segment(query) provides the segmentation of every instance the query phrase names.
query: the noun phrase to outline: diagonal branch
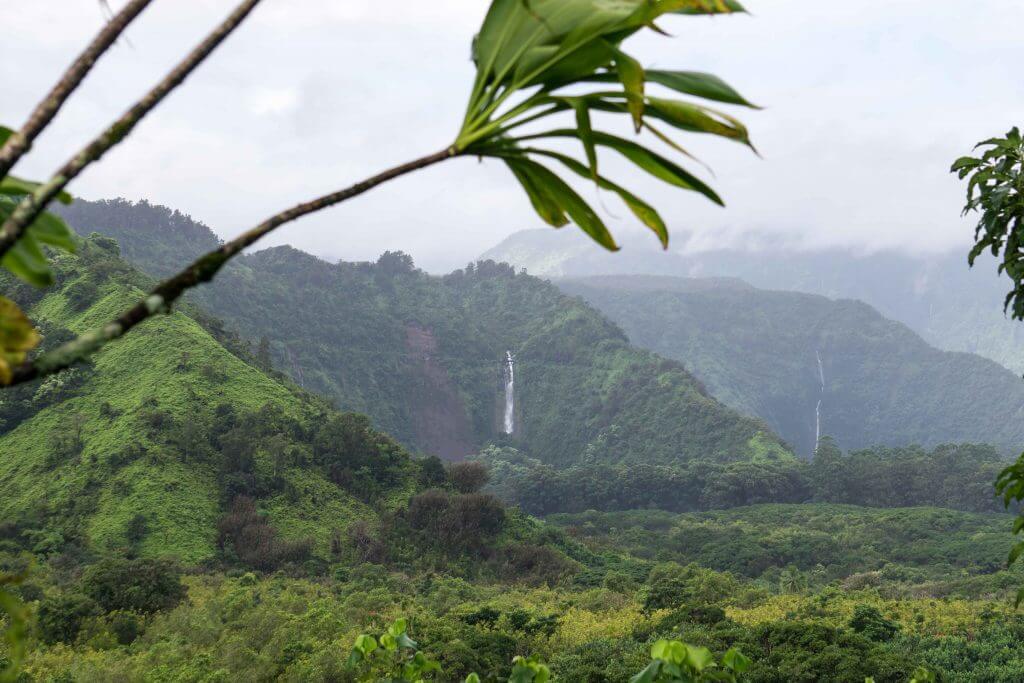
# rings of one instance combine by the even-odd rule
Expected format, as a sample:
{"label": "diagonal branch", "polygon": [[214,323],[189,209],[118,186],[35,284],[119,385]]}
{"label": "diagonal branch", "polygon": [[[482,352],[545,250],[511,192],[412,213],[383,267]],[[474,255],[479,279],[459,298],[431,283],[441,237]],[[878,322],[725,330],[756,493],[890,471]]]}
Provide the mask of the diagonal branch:
{"label": "diagonal branch", "polygon": [[61,371],[83,360],[109,342],[121,336],[146,319],[160,313],[169,311],[170,305],[189,289],[212,279],[225,263],[249,246],[282,225],[355,197],[387,181],[458,155],[453,146],[390,169],[344,189],[295,206],[271,217],[215,250],[200,257],[182,271],[157,285],[148,296],[102,327],[88,332],[48,353],[15,368],[10,385],[18,384]]}
{"label": "diagonal branch", "polygon": [[76,177],[91,164],[101,159],[107,151],[121,142],[145,116],[153,110],[164,98],[184,81],[253,10],[260,0],[244,0],[232,13],[150,91],[86,147],[74,156],[48,181],[22,200],[0,229],[0,259],[11,248],[49,203]]}
{"label": "diagonal branch", "polygon": [[64,73],[44,99],[39,102],[22,128],[10,136],[0,151],[0,179],[4,178],[22,156],[30,150],[35,139],[49,124],[71,94],[85,78],[97,60],[117,39],[127,26],[149,5],[152,0],[131,0],[119,13],[111,18],[85,49]]}

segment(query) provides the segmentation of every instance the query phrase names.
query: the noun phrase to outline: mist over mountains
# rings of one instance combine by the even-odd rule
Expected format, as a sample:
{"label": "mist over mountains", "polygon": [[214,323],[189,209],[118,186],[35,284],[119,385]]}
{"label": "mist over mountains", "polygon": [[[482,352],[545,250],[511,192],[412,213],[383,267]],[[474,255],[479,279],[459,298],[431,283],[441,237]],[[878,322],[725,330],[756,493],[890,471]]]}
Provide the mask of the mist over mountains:
{"label": "mist over mountains", "polygon": [[[714,248],[687,252],[659,250],[649,234],[624,235],[624,250],[613,255],[591,247],[565,231],[529,230],[513,234],[481,257],[509,263],[541,277],[564,278],[619,274],[695,277],[735,277],[762,289],[804,292],[834,298],[856,299],[871,305],[886,317],[903,323],[935,347],[945,350],[970,352],[989,358],[1020,374],[1024,371],[1024,326],[1003,316],[1002,303],[1009,281],[996,275],[994,262],[982,256],[972,270],[967,267],[966,250],[916,256],[898,251],[881,251],[865,255],[841,248],[803,250],[761,239],[754,248]],[[686,235],[676,235],[675,244],[686,243]]]}

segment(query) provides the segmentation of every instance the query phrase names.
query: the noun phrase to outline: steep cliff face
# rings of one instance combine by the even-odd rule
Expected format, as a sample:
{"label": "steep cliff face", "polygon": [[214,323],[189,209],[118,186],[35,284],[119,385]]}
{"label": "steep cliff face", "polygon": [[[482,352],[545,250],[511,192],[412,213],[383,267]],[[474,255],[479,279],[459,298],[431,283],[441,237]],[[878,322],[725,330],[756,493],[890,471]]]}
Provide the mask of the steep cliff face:
{"label": "steep cliff face", "polygon": [[438,355],[438,343],[433,331],[416,323],[407,323],[406,328],[406,346],[414,367],[418,370],[418,376],[409,389],[408,406],[415,442],[425,451],[447,460],[459,460],[477,450],[465,404],[456,385]]}

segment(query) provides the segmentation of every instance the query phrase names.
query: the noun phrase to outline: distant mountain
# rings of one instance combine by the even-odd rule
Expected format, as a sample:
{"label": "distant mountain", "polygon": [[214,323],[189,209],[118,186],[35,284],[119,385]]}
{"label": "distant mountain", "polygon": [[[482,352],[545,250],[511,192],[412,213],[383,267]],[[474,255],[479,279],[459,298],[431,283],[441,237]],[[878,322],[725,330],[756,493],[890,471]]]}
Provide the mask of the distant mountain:
{"label": "distant mountain", "polygon": [[[994,263],[985,258],[971,270],[967,267],[965,251],[916,257],[891,250],[862,255],[840,248],[800,251],[766,242],[753,248],[662,252],[653,245],[649,235],[625,237],[623,251],[611,255],[562,231],[530,230],[514,234],[480,257],[511,264],[540,277],[578,277],[613,274],[669,275],[687,277],[737,277],[761,289],[800,291],[835,298],[859,299],[879,310],[884,316],[903,323],[939,349],[974,353],[991,359],[1018,373],[1024,373],[1024,323],[1008,320],[1002,313],[1002,303],[1009,282],[996,276]],[[675,244],[688,246],[686,235],[676,235]]]}
{"label": "distant mountain", "polygon": [[[387,253],[375,263],[330,263],[286,246],[243,256],[191,297],[258,345],[260,340],[275,364],[303,387],[334,400],[339,407],[370,415],[375,425],[414,449],[457,460],[493,440],[512,441],[538,459],[557,465],[582,461],[676,463],[698,460],[729,462],[758,458],[793,458],[762,421],[742,415],[718,402],[679,364],[630,345],[623,332],[595,310],[536,277],[515,273],[510,267],[484,262],[439,278],[417,270],[405,254]],[[196,255],[212,236],[208,229],[166,209],[152,217],[153,207],[122,202],[78,202],[70,224],[81,233],[98,232],[116,237],[140,261],[154,253],[166,254],[179,264]],[[515,428],[510,438],[504,434],[500,418],[504,408],[502,361],[509,350],[515,357]],[[206,229],[207,239],[193,239],[192,232]]]}
{"label": "distant mountain", "polygon": [[1008,454],[1024,449],[1024,381],[996,363],[976,355],[936,350],[904,325],[887,319],[865,303],[800,293],[761,290],[734,279],[694,279],[659,276],[604,276],[556,281],[565,292],[580,296],[620,324],[635,344],[684,363],[721,401],[743,412],[761,417],[804,457],[813,454],[817,434],[831,436],[846,450],[877,445],[935,445],[951,442],[989,442]]}

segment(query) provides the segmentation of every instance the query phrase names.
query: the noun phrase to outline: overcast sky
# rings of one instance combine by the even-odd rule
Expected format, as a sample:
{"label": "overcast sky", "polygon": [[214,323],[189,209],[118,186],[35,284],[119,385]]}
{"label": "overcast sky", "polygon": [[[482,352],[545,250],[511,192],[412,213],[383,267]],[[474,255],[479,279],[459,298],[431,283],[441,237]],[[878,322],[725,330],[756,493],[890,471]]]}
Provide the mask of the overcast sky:
{"label": "overcast sky", "polygon": [[[946,172],[951,161],[981,139],[1024,123],[1024,47],[1019,36],[1024,14],[1022,0],[865,0],[861,2],[748,0],[753,16],[673,18],[662,23],[675,37],[643,36],[626,45],[647,66],[714,71],[766,110],[741,112],[764,158],[758,159],[734,143],[701,139],[687,143],[716,171],[713,183],[728,202],[725,210],[631,172],[616,179],[659,206],[672,229],[698,232],[704,244],[735,240],[748,233],[805,246],[847,245],[864,251],[888,247],[943,250],[964,244],[971,225],[960,218],[961,186]],[[360,179],[386,167],[444,147],[455,135],[473,73],[468,46],[487,6],[485,1],[265,0],[244,25],[126,141],[69,188],[84,198],[124,197],[166,204],[210,225],[221,237],[230,237],[278,209]],[[503,166],[458,160],[400,179],[344,205],[283,228],[267,244],[289,243],[330,259],[369,259],[386,249],[404,249],[431,271],[458,267],[512,232],[541,225]],[[38,179],[47,175],[141,94],[232,8],[231,0],[156,0],[98,65],[16,173]],[[0,122],[20,127],[30,109],[105,20],[99,0],[48,0],[22,3],[7,13],[0,53]],[[614,230],[628,229],[626,214],[611,196],[600,199]],[[109,0],[116,11],[124,0]]]}

